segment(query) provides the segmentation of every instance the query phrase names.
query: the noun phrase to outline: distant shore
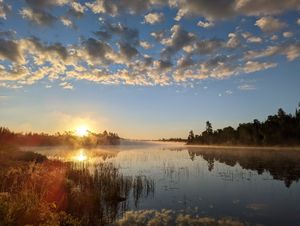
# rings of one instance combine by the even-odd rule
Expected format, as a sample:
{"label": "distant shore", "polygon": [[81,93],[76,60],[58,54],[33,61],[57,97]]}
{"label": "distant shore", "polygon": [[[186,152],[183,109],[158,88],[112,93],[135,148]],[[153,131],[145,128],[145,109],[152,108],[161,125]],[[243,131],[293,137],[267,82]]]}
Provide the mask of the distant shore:
{"label": "distant shore", "polygon": [[231,145],[210,145],[192,144],[186,144],[183,146],[187,147],[210,148],[216,149],[220,148],[225,149],[255,149],[272,150],[291,150],[300,151],[300,146],[249,146]]}

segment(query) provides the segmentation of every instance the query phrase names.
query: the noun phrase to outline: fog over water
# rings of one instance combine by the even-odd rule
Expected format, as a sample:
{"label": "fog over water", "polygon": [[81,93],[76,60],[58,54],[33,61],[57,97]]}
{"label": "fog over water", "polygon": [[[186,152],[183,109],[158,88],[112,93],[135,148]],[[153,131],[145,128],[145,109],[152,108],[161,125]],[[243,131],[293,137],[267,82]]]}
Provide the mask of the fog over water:
{"label": "fog over water", "polygon": [[128,210],[135,211],[126,213],[127,218],[118,220],[124,222],[134,215],[138,221],[137,215],[142,214],[144,218],[160,214],[177,222],[184,219],[178,218],[182,214],[187,214],[190,218],[197,217],[208,217],[216,219],[230,218],[244,223],[270,225],[299,225],[300,219],[300,185],[299,181],[300,175],[300,152],[296,150],[282,150],[278,148],[273,150],[263,149],[199,147],[173,143],[145,142],[126,142],[119,146],[106,146],[90,149],[71,149],[66,147],[52,148],[29,148],[54,159],[83,162],[92,166],[98,163],[112,163],[125,176],[139,176],[153,181],[154,188],[150,195],[141,194],[138,198],[131,195],[128,200]]}

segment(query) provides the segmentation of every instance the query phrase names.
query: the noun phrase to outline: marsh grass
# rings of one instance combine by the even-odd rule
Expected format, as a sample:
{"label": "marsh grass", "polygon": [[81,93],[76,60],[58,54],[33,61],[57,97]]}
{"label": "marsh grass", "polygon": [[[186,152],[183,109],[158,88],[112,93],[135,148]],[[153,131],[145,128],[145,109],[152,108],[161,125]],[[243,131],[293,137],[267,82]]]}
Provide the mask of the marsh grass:
{"label": "marsh grass", "polygon": [[49,160],[42,156],[34,153],[26,152],[20,152],[13,149],[9,151],[1,149],[0,164],[0,226],[39,225],[68,225],[72,226],[83,225],[108,225],[113,223],[116,218],[121,216],[128,208],[128,200],[132,193],[133,198],[136,206],[141,197],[145,197],[154,192],[154,182],[144,177],[131,177],[123,176],[116,167],[109,163],[102,163],[95,165],[90,165],[84,162],[63,162],[55,160]]}

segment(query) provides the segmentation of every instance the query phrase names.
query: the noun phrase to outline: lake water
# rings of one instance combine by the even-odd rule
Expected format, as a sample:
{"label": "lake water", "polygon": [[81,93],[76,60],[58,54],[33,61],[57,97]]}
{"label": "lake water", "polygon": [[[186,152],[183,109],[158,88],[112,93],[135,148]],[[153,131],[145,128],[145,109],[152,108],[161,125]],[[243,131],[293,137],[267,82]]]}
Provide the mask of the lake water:
{"label": "lake water", "polygon": [[225,148],[210,148],[190,147],[180,144],[156,143],[132,144],[122,145],[115,147],[102,147],[90,149],[46,148],[38,148],[34,150],[51,158],[94,163],[103,162],[111,163],[118,168],[124,176],[139,176],[153,181],[154,189],[149,192],[136,195],[131,194],[127,201],[127,210],[135,210],[137,214],[155,210],[161,213],[162,208],[171,217],[175,217],[181,214],[187,214],[192,217],[208,217],[214,219],[234,219],[237,226],[239,222],[252,225],[300,225],[300,151]]}

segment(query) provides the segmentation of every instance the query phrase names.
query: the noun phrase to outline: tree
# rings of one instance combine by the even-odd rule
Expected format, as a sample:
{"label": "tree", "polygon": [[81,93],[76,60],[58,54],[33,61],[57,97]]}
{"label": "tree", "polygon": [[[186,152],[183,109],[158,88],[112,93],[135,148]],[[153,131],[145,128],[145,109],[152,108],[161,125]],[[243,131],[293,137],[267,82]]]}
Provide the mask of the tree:
{"label": "tree", "polygon": [[278,114],[277,114],[280,119],[281,117],[281,119],[285,117],[286,115],[286,114],[282,108],[279,108],[278,110]]}
{"label": "tree", "polygon": [[195,138],[193,130],[192,129],[189,133],[188,139],[188,143],[192,143],[193,142]]}
{"label": "tree", "polygon": [[300,145],[300,102],[294,115],[286,113],[283,109],[279,108],[277,114],[268,116],[266,121],[261,122],[255,118],[252,123],[240,123],[236,130],[231,127],[227,127],[213,131],[212,125],[208,120],[206,123],[206,129],[200,135],[195,135],[190,132],[189,139],[188,143],[211,144],[227,144],[232,145],[236,144],[245,145]]}
{"label": "tree", "polygon": [[206,131],[208,134],[212,134],[213,132],[212,125],[208,120],[206,123]]}

